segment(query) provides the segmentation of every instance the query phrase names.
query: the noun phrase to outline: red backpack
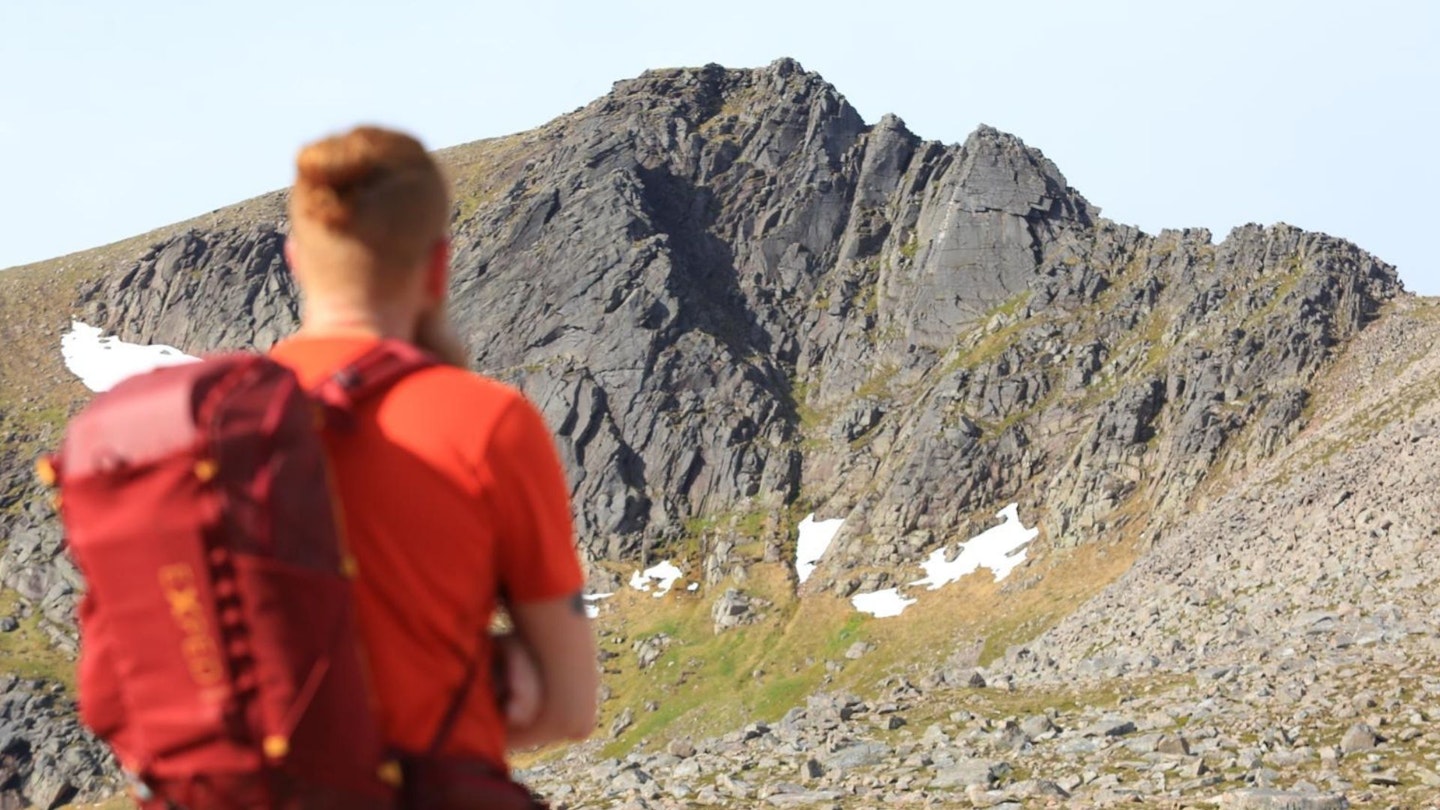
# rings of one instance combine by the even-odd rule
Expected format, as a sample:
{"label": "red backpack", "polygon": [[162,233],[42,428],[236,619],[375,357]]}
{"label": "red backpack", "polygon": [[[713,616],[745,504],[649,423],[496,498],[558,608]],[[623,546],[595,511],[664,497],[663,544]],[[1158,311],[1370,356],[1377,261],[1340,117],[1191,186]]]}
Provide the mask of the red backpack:
{"label": "red backpack", "polygon": [[353,406],[434,360],[410,345],[387,340],[309,393],[286,368],[259,354],[231,354],[133,377],[98,397],[70,423],[60,453],[41,462],[41,475],[58,485],[67,545],[89,586],[80,611],[79,703],[83,721],[113,748],[145,808],[393,808],[396,769],[386,756],[368,685],[353,608],[353,559],[346,554],[327,473],[322,428],[342,431]]}

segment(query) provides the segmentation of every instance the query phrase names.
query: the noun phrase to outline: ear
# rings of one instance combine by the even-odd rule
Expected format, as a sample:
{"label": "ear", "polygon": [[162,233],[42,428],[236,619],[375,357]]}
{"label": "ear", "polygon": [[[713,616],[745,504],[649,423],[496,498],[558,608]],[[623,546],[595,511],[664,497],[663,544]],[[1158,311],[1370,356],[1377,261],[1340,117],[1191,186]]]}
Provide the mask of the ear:
{"label": "ear", "polygon": [[283,244],[283,254],[286,265],[292,275],[294,275],[296,249],[293,240],[293,236],[287,236]]}
{"label": "ear", "polygon": [[427,258],[427,263],[425,273],[425,292],[430,301],[437,304],[444,302],[448,289],[449,264],[451,256],[451,244],[449,239],[440,239],[433,245]]}

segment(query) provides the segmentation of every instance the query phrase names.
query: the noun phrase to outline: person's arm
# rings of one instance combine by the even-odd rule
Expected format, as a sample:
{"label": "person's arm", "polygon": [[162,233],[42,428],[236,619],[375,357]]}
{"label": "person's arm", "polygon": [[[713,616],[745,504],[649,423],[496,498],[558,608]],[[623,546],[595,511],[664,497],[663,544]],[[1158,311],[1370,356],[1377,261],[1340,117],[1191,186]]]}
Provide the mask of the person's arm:
{"label": "person's arm", "polygon": [[540,414],[528,401],[517,397],[497,424],[487,450],[487,465],[494,484],[492,491],[501,529],[498,544],[499,584],[519,645],[532,661],[539,680],[540,704],[532,723],[508,722],[509,747],[522,748],[587,737],[595,724],[599,674],[595,640],[582,597],[584,580],[575,545],[568,488],[554,444]]}
{"label": "person's arm", "polygon": [[501,632],[494,632],[491,637],[495,659],[492,670],[498,704],[502,711],[508,732],[531,725],[538,716],[543,700],[539,671],[533,656],[526,647],[524,642],[514,633],[513,626]]}
{"label": "person's arm", "polygon": [[594,634],[578,593],[570,597],[534,602],[512,604],[510,609],[518,638],[535,663],[540,683],[540,708],[533,721],[521,727],[510,729],[508,743],[512,749],[523,749],[566,740],[583,740],[593,731],[596,721],[599,679]]}

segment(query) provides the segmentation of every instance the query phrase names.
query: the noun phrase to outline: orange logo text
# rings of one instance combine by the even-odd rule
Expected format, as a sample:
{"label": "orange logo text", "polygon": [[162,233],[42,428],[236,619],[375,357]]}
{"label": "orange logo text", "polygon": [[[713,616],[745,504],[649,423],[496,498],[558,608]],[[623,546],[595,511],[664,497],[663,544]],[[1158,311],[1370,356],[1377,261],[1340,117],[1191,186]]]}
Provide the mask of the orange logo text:
{"label": "orange logo text", "polygon": [[214,687],[224,679],[224,668],[217,642],[211,632],[204,607],[201,603],[193,568],[185,562],[163,566],[159,571],[159,582],[172,616],[182,633],[180,651],[196,684],[202,687]]}

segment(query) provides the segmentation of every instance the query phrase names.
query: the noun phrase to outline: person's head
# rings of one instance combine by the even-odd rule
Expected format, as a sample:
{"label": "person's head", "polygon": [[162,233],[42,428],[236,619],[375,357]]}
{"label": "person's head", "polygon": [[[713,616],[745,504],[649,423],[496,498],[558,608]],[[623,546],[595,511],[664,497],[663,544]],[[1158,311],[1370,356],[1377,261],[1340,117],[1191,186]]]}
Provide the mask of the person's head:
{"label": "person's head", "polygon": [[305,298],[305,319],[325,321],[326,326],[343,326],[346,321],[390,324],[404,338],[412,338],[417,328],[442,311],[447,281],[450,201],[447,184],[436,163],[417,139],[403,133],[366,125],[304,146],[296,160],[296,178],[289,201],[291,228],[285,254]]}

